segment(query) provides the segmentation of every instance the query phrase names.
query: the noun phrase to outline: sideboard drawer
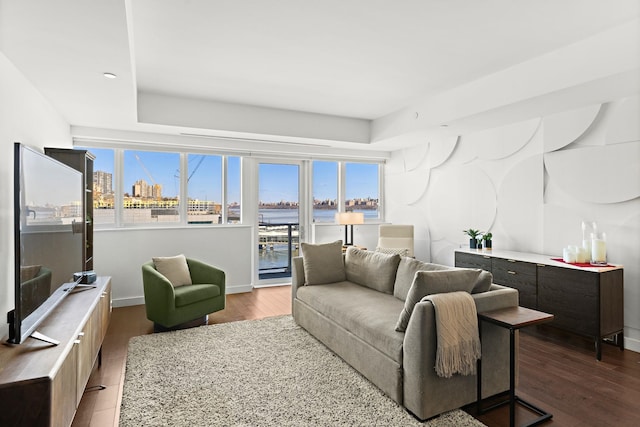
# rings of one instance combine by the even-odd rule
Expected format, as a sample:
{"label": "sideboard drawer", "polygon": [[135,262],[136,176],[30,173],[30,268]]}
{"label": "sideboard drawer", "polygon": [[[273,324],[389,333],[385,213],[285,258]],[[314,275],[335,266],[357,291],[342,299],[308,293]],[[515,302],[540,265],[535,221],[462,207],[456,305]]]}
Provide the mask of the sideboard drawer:
{"label": "sideboard drawer", "polygon": [[455,267],[473,268],[477,268],[491,272],[492,270],[492,259],[489,255],[475,254],[470,254],[466,253],[456,252],[455,255]]}
{"label": "sideboard drawer", "polygon": [[519,291],[519,305],[537,310],[537,269],[536,264],[509,259],[493,258],[492,270],[494,283],[514,288]]}

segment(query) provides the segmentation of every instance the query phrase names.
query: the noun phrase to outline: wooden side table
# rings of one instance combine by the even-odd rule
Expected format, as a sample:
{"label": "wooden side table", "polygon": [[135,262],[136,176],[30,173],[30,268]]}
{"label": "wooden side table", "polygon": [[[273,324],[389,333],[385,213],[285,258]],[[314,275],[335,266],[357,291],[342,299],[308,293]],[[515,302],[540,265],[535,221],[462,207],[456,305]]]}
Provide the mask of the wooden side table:
{"label": "wooden side table", "polygon": [[509,413],[510,427],[515,427],[515,404],[518,403],[541,416],[523,426],[526,427],[537,425],[546,421],[552,418],[551,414],[525,401],[517,396],[515,392],[515,332],[524,327],[553,321],[554,315],[522,307],[509,307],[507,308],[478,313],[478,317],[480,321],[485,321],[509,329],[510,335],[510,376],[509,399],[491,406],[483,410],[481,406],[482,399],[481,386],[482,388],[481,367],[481,359],[478,360],[477,373],[477,405],[478,413],[481,414],[508,403],[509,405]]}

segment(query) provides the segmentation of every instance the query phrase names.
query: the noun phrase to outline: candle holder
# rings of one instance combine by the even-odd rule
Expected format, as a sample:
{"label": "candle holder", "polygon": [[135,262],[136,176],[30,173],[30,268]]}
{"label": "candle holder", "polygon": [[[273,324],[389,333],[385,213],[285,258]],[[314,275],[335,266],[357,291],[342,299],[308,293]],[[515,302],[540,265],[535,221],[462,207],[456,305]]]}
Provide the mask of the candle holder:
{"label": "candle holder", "polygon": [[607,266],[606,249],[606,236],[604,232],[599,238],[598,234],[593,232],[591,242],[591,260],[590,264],[594,266]]}

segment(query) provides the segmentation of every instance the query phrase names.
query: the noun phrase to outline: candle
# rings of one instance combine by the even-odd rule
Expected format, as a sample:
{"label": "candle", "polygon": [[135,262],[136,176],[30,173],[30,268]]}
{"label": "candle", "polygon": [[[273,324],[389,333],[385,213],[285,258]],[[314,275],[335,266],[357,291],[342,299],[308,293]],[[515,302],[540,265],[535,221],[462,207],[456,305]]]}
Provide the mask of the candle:
{"label": "candle", "polygon": [[593,263],[602,264],[606,263],[606,240],[594,238],[592,241],[591,256],[591,262]]}

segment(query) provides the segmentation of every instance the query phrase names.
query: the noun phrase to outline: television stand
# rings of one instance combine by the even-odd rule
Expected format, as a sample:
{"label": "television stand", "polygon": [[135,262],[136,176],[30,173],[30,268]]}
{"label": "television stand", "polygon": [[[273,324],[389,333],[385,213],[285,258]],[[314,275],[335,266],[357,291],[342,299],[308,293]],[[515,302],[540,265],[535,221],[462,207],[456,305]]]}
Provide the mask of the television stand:
{"label": "television stand", "polygon": [[38,340],[49,343],[55,346],[59,345],[60,341],[56,340],[45,335],[37,331],[34,331],[30,336],[35,339]]}
{"label": "television stand", "polygon": [[77,284],[71,291],[71,293],[75,293],[80,292],[91,289],[93,289],[97,288],[97,285],[91,284]]}
{"label": "television stand", "polygon": [[50,345],[36,339],[27,339],[18,345],[0,345],[0,426],[45,426],[70,427],[94,366],[99,363],[102,344],[108,327],[111,314],[111,281],[109,277],[98,277],[95,283],[97,287],[95,291],[78,293],[73,296],[69,295],[60,302],[41,323],[38,330],[59,340],[60,345]]}

